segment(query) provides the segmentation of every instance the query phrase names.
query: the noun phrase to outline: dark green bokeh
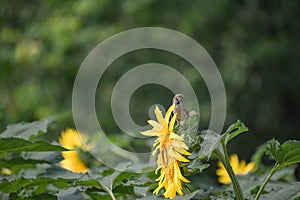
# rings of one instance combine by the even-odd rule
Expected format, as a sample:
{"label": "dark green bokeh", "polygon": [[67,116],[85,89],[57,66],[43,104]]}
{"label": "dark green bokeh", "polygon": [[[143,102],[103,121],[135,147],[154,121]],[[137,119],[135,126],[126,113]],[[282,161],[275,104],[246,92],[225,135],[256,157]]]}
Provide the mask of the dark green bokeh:
{"label": "dark green bokeh", "polygon": [[[150,0],[136,1],[87,0],[83,1],[14,1],[2,0],[0,6],[0,131],[4,130],[7,124],[38,119],[52,115],[71,111],[71,99],[73,83],[79,66],[90,50],[100,42],[117,33],[136,27],[151,26],[170,28],[186,34],[200,43],[209,53],[219,68],[225,84],[228,102],[226,125],[232,124],[238,117],[249,127],[250,133],[233,142],[231,151],[237,152],[243,157],[249,157],[253,152],[256,145],[274,137],[282,141],[288,139],[299,139],[300,108],[299,104],[300,96],[299,86],[300,74],[299,62],[300,58],[300,2],[291,0],[283,1],[179,1],[154,1]],[[107,71],[97,91],[97,108],[99,119],[107,132],[119,132],[113,120],[110,108],[110,96],[116,82],[130,67],[149,62],[159,62],[173,67],[187,77],[197,93],[200,101],[201,117],[201,128],[206,129],[210,118],[210,99],[205,85],[201,77],[196,75],[195,70],[184,60],[166,52],[146,51],[133,52],[118,59]],[[139,124],[147,122],[149,106],[157,102],[168,107],[173,94],[162,87],[149,85],[139,89],[134,95],[130,105],[133,117]]]}

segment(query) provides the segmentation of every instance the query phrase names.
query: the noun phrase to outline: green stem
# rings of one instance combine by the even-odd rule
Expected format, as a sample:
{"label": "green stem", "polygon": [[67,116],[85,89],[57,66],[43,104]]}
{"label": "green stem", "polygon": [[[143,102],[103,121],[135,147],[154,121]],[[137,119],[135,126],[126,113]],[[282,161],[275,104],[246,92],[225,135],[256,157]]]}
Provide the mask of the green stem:
{"label": "green stem", "polygon": [[104,188],[109,194],[112,199],[112,200],[116,200],[116,199],[113,193],[109,188],[105,187]]}
{"label": "green stem", "polygon": [[111,192],[113,191],[109,191],[110,197],[111,195],[112,200],[116,200],[116,199],[113,193]]}
{"label": "green stem", "polygon": [[233,184],[234,193],[238,200],[244,200],[244,197],[240,186],[234,173],[230,164],[228,154],[226,148],[225,149],[223,145],[224,151],[224,156],[219,150],[215,150],[215,152],[216,156],[217,156],[224,166]]}
{"label": "green stem", "polygon": [[224,150],[225,162],[225,166],[223,162],[223,166],[224,165],[227,172],[228,173],[233,185],[234,191],[236,196],[238,200],[244,200],[244,196],[242,190],[235,174],[231,166],[230,161],[226,147],[224,143],[222,141],[223,152]]}
{"label": "green stem", "polygon": [[23,198],[26,192],[26,190],[27,189],[23,188],[19,195],[20,196]]}
{"label": "green stem", "polygon": [[264,181],[256,195],[255,200],[258,200],[266,185],[275,172],[276,172],[280,169],[276,163],[274,166],[267,177]]}

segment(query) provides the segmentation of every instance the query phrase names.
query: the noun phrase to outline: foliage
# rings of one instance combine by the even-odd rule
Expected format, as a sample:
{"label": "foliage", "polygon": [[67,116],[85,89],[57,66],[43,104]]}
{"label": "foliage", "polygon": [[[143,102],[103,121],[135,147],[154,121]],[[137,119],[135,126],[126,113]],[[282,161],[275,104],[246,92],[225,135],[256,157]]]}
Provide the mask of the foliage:
{"label": "foliage", "polygon": [[[52,117],[51,121],[43,120],[30,123],[21,123],[8,126],[7,130],[0,134],[1,149],[0,160],[0,169],[5,168],[11,170],[11,174],[2,174],[0,178],[0,195],[1,199],[38,199],[42,198],[51,199],[69,199],[73,198],[80,199],[164,199],[151,193],[156,186],[155,179],[157,178],[154,172],[150,172],[139,174],[126,171],[130,163],[119,163],[119,171],[109,168],[104,165],[92,165],[87,173],[74,173],[59,166],[59,162],[62,160],[61,153],[55,153],[68,150],[58,145],[55,141],[51,142],[43,140],[43,136],[56,121]],[[195,130],[187,128],[196,121],[190,118],[184,127],[176,126],[174,130],[181,133],[189,147],[192,154],[189,158],[192,162],[186,164],[182,172],[192,181],[186,187],[191,188],[190,193],[186,190],[184,195],[175,197],[174,199],[232,199],[236,196],[239,199],[254,199],[260,190],[260,199],[295,199],[299,198],[300,184],[293,181],[283,182],[282,179],[272,180],[270,176],[264,181],[262,187],[263,178],[267,173],[266,169],[260,170],[246,176],[236,176],[230,172],[230,163],[228,163],[227,146],[229,142],[248,129],[239,120],[228,128],[223,135],[219,135],[211,131],[203,131],[200,133]],[[288,141],[282,144],[273,139],[269,141],[266,147],[267,152],[276,160],[275,166],[271,171],[272,175],[280,169],[289,165],[300,162],[300,145],[299,141]],[[229,187],[216,187],[213,190],[205,185],[205,182],[201,182],[193,181],[197,179],[201,180],[205,170],[211,166],[215,156],[221,160],[228,171],[233,182],[234,194]],[[290,171],[284,176],[291,176]],[[11,133],[11,137],[7,136],[7,132]]]}
{"label": "foliage", "polygon": [[[14,1],[2,0],[0,4],[0,133],[0,199],[164,199],[159,196],[152,195],[157,177],[154,173],[139,174],[117,171],[93,161],[88,172],[84,174],[74,173],[63,168],[59,164],[62,159],[61,152],[68,150],[59,145],[57,133],[69,126],[74,126],[71,117],[71,94],[75,77],[81,63],[91,49],[100,42],[122,31],[143,26],[154,26],[170,28],[188,35],[200,43],[209,53],[217,65],[227,88],[228,106],[227,125],[239,116],[244,121],[251,127],[251,134],[239,135],[249,129],[240,121],[235,122],[221,135],[209,130],[198,131],[194,129],[195,118],[190,118],[185,127],[176,126],[176,132],[183,137],[192,155],[187,158],[191,161],[182,167],[183,174],[192,182],[186,185],[186,194],[173,199],[231,199],[238,198],[255,199],[299,199],[300,187],[294,176],[294,164],[299,163],[299,131],[300,110],[299,103],[300,93],[299,87],[300,73],[299,62],[300,2],[291,0],[273,2],[265,1],[177,1],[171,2],[154,0],[138,1],[85,0],[65,1]],[[200,129],[205,129],[210,119],[210,101],[208,92],[201,76],[196,73],[192,66],[183,59],[170,53],[149,49],[138,52],[132,52],[121,57],[113,63],[105,73],[96,95],[96,110],[105,132],[110,133],[109,138],[125,149],[145,149],[145,143],[115,133],[119,131],[113,119],[110,108],[110,97],[114,86],[121,76],[133,67],[148,62],[165,64],[171,66],[185,76],[194,88],[200,102],[201,118]],[[172,93],[164,88],[151,84],[138,89],[133,95],[130,104],[130,112],[137,123],[146,125],[148,107],[158,102],[169,106]],[[237,152],[242,157],[249,158],[253,153],[253,162],[259,166],[256,172],[245,176],[235,176],[230,166],[229,152]],[[219,186],[211,174],[217,158],[222,161],[233,181],[232,187]],[[21,121],[34,121],[30,123],[11,124],[4,130],[7,124],[16,123]],[[90,161],[94,158],[86,152],[85,159]],[[125,169],[131,163],[119,163]],[[153,95],[153,91],[165,94],[161,96]],[[152,140],[146,140],[150,150]],[[268,139],[275,137],[278,141],[274,139],[264,144]],[[39,120],[52,115],[56,117]],[[265,151],[271,156],[266,158]]]}

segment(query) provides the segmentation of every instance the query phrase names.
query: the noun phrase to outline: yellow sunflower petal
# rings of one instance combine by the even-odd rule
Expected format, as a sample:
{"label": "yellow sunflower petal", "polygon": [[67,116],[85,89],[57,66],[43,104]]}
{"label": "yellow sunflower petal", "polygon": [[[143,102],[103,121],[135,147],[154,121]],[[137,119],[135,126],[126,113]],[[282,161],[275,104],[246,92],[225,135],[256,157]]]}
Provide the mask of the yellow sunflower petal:
{"label": "yellow sunflower petal", "polygon": [[227,184],[231,183],[231,180],[229,176],[227,177],[221,176],[223,177],[219,177],[218,180],[218,182],[225,184]]}
{"label": "yellow sunflower petal", "polygon": [[[237,154],[233,154],[230,158],[230,163],[235,174],[238,175],[245,175],[256,168],[256,167],[255,163],[249,162],[251,163],[246,164],[246,161],[243,160],[239,161]],[[231,180],[225,168],[221,162],[219,160],[217,164],[219,168],[216,170],[216,174],[219,176],[218,180],[220,183],[227,184],[231,183]]]}
{"label": "yellow sunflower petal", "polygon": [[169,138],[171,139],[175,139],[183,141],[183,138],[176,134],[177,133],[171,132]]}
{"label": "yellow sunflower petal", "polygon": [[186,149],[187,151],[188,148],[186,144],[182,141],[178,140],[173,140],[170,142],[172,146],[179,149],[179,148],[182,149]]}
{"label": "yellow sunflower petal", "polygon": [[159,123],[159,124],[163,125],[165,122],[164,117],[163,119],[162,113],[158,106],[157,105],[154,111],[157,119]]}
{"label": "yellow sunflower petal", "polygon": [[166,113],[165,117],[165,121],[168,122],[169,122],[170,117],[171,113],[173,110],[175,105],[173,104],[174,105],[170,106]]}
{"label": "yellow sunflower petal", "polygon": [[[73,151],[68,151],[62,152],[62,157],[63,155],[64,160],[60,162],[60,165],[65,168],[71,171],[76,172],[80,172],[85,173],[88,169],[88,168],[83,161],[80,160],[78,152],[75,150],[71,150]],[[81,138],[79,134],[76,130],[67,128],[69,129],[67,129],[61,133],[61,137],[59,138],[59,142],[61,143],[63,147],[70,149],[80,148],[81,150],[86,151],[86,147],[82,144]]]}
{"label": "yellow sunflower petal", "polygon": [[157,122],[153,120],[148,120],[148,122],[153,128],[153,130],[157,130],[158,131],[162,129],[161,123],[160,125],[158,122]]}
{"label": "yellow sunflower petal", "polygon": [[142,135],[147,136],[157,136],[159,133],[156,131],[152,129],[153,130],[149,130],[140,132]]}
{"label": "yellow sunflower petal", "polygon": [[239,171],[239,160],[237,154],[233,154],[230,158],[230,163],[235,174],[236,173]]}
{"label": "yellow sunflower petal", "polygon": [[186,155],[191,155],[191,153],[182,148],[174,148],[174,150],[181,154]]}
{"label": "yellow sunflower petal", "polygon": [[249,163],[248,163],[244,169],[244,173],[245,172],[249,173],[250,171],[254,171],[256,167],[256,164],[252,162],[251,162]]}
{"label": "yellow sunflower petal", "polygon": [[171,119],[170,123],[169,124],[169,131],[172,132],[174,127],[175,122],[177,114],[177,112]]}
{"label": "yellow sunflower petal", "polygon": [[229,176],[226,170],[224,169],[217,169],[216,172],[217,175],[220,176]]}

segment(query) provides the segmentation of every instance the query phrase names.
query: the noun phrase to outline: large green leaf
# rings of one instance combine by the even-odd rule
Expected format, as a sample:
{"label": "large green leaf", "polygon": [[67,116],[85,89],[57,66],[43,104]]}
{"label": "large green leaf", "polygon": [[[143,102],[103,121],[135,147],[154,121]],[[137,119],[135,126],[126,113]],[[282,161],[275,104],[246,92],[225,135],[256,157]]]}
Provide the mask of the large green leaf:
{"label": "large green leaf", "polygon": [[300,141],[292,140],[288,141],[287,141],[282,144],[280,149],[278,152],[278,153],[280,160],[281,160],[288,165],[300,162]]}
{"label": "large green leaf", "polygon": [[279,160],[278,155],[278,153],[277,153],[280,148],[280,144],[277,140],[273,139],[269,141],[268,142],[266,148],[267,152],[265,153],[270,154],[274,157],[274,158],[277,162]]}
{"label": "large green leaf", "polygon": [[208,163],[206,163],[200,162],[202,161],[198,158],[197,158],[193,160],[187,164],[187,171],[190,173],[201,173],[210,166]]}
{"label": "large green leaf", "polygon": [[121,185],[125,186],[144,186],[150,183],[153,183],[153,179],[152,179],[148,177],[143,176],[141,177],[132,177],[128,178],[126,182]]}
{"label": "large green leaf", "polygon": [[31,194],[30,197],[23,197],[25,196],[20,197],[17,193],[10,193],[9,195],[9,199],[12,200],[20,200],[18,199],[27,200],[35,200],[39,199],[52,200],[56,200],[57,198],[57,196],[52,194],[47,193],[43,193],[35,195],[36,194]]}
{"label": "large green leaf", "polygon": [[0,159],[0,168],[8,168],[12,170],[13,172],[17,174],[19,171],[23,169],[35,167],[36,164],[44,163],[48,163],[47,161],[41,160],[24,159],[22,158],[14,158],[12,159]]}
{"label": "large green leaf", "polygon": [[97,180],[93,179],[88,179],[86,180],[82,180],[78,181],[73,185],[78,186],[83,186],[94,187],[99,189],[103,189],[103,188],[99,182]]}
{"label": "large green leaf", "polygon": [[201,148],[199,152],[199,157],[200,159],[205,158],[209,159],[212,154],[215,150],[220,148],[221,146],[221,135],[214,132],[210,130],[206,130],[204,133],[203,131],[201,136],[203,139],[201,146]]}
{"label": "large green leaf", "polygon": [[234,138],[240,134],[246,131],[248,131],[248,128],[239,120],[237,120],[237,122],[231,125],[225,132],[222,136],[222,140],[225,141],[225,145],[226,145]]}
{"label": "large green leaf", "polygon": [[292,140],[284,142],[281,146],[280,144],[277,140],[273,139],[274,140],[269,141],[267,145],[267,150],[274,158],[279,165],[281,167],[300,162],[300,141]]}
{"label": "large green leaf", "polygon": [[291,184],[277,182],[275,183],[270,185],[266,190],[271,192],[267,193],[269,194],[265,194],[261,195],[260,200],[299,200],[300,198],[300,182],[296,182]]}
{"label": "large green leaf", "polygon": [[24,139],[28,140],[33,137],[36,136],[41,133],[45,133],[47,130],[49,123],[53,122],[54,118],[52,117],[53,118],[48,118],[43,120],[31,122],[32,123],[27,123],[23,122],[16,124],[8,125],[5,131],[2,133],[0,135],[1,138],[17,138]]}
{"label": "large green leaf", "polygon": [[58,185],[63,185],[67,186],[73,181],[75,180],[71,179],[64,179],[60,178],[56,179],[50,178],[42,178],[44,177],[39,178],[29,179],[21,177],[21,178],[11,181],[3,180],[0,184],[0,191],[4,193],[9,193],[16,192],[20,189],[23,188],[27,188],[27,189],[31,188],[32,189],[36,189],[35,186],[47,185],[51,184]]}
{"label": "large green leaf", "polygon": [[38,141],[32,142],[27,140],[16,138],[0,138],[0,153],[13,153],[29,151],[31,152],[48,151],[66,151],[69,149],[66,149],[60,146],[51,144],[45,141]]}
{"label": "large green leaf", "polygon": [[220,150],[218,151],[223,152],[223,150],[221,146],[221,142],[225,144],[226,145],[234,138],[240,134],[248,130],[248,128],[239,120],[237,120],[237,122],[233,124],[227,129],[225,133],[221,135],[214,132],[210,130],[203,131],[201,135],[202,139],[203,139],[199,153],[199,157],[200,159],[205,158],[209,159],[212,154],[215,150]]}

